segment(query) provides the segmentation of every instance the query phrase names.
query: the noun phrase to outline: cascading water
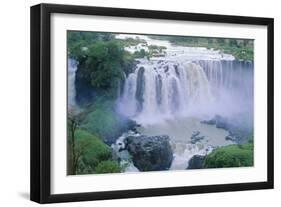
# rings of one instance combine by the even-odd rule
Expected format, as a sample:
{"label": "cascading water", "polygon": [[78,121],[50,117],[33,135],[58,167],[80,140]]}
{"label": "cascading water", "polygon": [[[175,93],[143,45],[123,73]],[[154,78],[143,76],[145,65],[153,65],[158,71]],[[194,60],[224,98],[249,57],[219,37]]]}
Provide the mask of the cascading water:
{"label": "cascading water", "polygon": [[167,60],[141,60],[136,70],[126,78],[124,90],[119,102],[119,109],[121,113],[127,116],[132,117],[142,124],[147,124],[168,118],[192,115],[213,116],[217,114],[228,116],[235,114],[244,112],[251,113],[253,96],[253,66],[251,62],[231,60],[204,60],[196,61],[180,59],[179,61]]}
{"label": "cascading water", "polygon": [[76,93],[75,84],[75,80],[77,68],[77,63],[76,61],[72,59],[68,59],[68,106],[71,107],[76,106],[76,100],[75,102]]}
{"label": "cascading water", "polygon": [[190,62],[192,61],[181,62],[158,60],[153,61],[143,60],[138,66],[134,73],[129,74],[125,82],[124,90],[119,105],[120,111],[127,116],[134,117],[141,122],[150,122],[159,121],[159,118],[167,118],[175,116],[185,116],[188,112],[189,106],[196,104],[199,105],[207,105],[212,103],[213,99],[209,82],[203,69],[200,65]]}
{"label": "cascading water", "polygon": [[[140,59],[136,69],[133,73],[128,74],[126,78],[123,91],[118,103],[119,112],[138,122],[141,126],[138,131],[143,134],[150,135],[166,134],[170,136],[174,152],[174,158],[171,169],[186,169],[188,161],[193,155],[204,155],[210,152],[213,147],[221,146],[233,143],[225,138],[228,132],[225,130],[201,123],[202,120],[211,118],[217,115],[233,118],[238,117],[242,114],[247,114],[248,119],[247,124],[252,128],[253,108],[253,63],[249,61],[241,61],[237,60],[231,55],[223,54],[218,51],[202,48],[191,48],[171,45],[168,41],[153,40],[145,36],[139,36],[147,41],[148,45],[162,45],[167,48],[165,57],[156,57],[149,60],[145,59]],[[196,129],[206,136],[205,140],[199,143],[194,144],[190,142],[190,138]],[[130,52],[134,49],[128,48]],[[119,38],[123,38],[121,34]]]}

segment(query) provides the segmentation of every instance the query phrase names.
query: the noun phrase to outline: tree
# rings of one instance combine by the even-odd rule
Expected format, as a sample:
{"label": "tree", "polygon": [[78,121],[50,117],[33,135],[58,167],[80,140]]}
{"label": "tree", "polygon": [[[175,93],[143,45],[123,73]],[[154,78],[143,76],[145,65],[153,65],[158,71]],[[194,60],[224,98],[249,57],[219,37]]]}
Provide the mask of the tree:
{"label": "tree", "polygon": [[81,117],[81,113],[80,113],[76,110],[77,109],[72,108],[68,109],[68,118],[67,116],[68,124],[68,150],[67,149],[68,157],[68,164],[67,169],[69,174],[75,175],[77,171],[78,167],[78,162],[84,149],[89,143],[86,141],[83,142],[79,142],[76,138],[76,132],[82,119]]}

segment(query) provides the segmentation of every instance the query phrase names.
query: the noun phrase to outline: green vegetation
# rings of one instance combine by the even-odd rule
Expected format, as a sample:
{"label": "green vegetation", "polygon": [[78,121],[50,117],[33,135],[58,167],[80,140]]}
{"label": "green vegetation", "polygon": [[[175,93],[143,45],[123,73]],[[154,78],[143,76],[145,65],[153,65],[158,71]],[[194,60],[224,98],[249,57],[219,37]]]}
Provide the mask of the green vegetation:
{"label": "green vegetation", "polygon": [[94,170],[100,161],[111,159],[111,151],[110,147],[106,145],[102,142],[98,136],[89,133],[89,132],[82,130],[77,130],[76,134],[76,138],[77,142],[85,143],[87,144],[81,152],[80,162]]}
{"label": "green vegetation", "polygon": [[139,45],[139,44],[144,47],[147,47],[148,52],[144,49],[137,50],[132,54],[130,54],[131,58],[135,59],[136,58],[142,58],[147,57],[148,59],[152,57],[158,57],[163,56],[166,54],[165,51],[166,47],[162,46],[154,45],[148,45],[146,41],[142,39],[138,38],[128,38],[124,39],[117,39],[121,46],[126,47],[133,47]]}
{"label": "green vegetation", "polygon": [[243,39],[236,39],[220,38],[198,37],[175,36],[174,36],[162,36],[154,35],[149,37],[156,39],[167,40],[171,42],[172,44],[176,45],[192,47],[201,47],[212,48],[216,50],[219,50],[224,53],[228,54],[232,54],[236,59],[243,60],[253,60],[253,40]]}
{"label": "green vegetation", "polygon": [[143,49],[142,49],[138,51],[133,52],[135,53],[132,55],[136,58],[140,58],[149,57],[149,53],[147,52]]}
{"label": "green vegetation", "polygon": [[[92,134],[87,131],[80,129],[77,121],[73,132],[73,125],[69,124],[68,131],[69,129],[68,136],[68,174],[72,175],[79,174],[86,174],[97,173],[98,169],[100,173],[100,167],[98,167],[100,163],[105,162],[110,162],[113,167],[107,167],[107,173],[112,173],[119,171],[119,173],[121,169],[113,166],[120,166],[116,161],[112,160],[112,152],[111,148],[107,145],[96,135]],[[68,117],[75,117],[73,114]]]}
{"label": "green vegetation", "polygon": [[120,83],[123,79],[123,72],[122,67],[126,67],[122,64],[125,62],[123,60],[124,50],[117,45],[114,41],[105,42],[101,41],[88,46],[87,53],[86,57],[79,61],[79,71],[77,71],[78,78],[82,81],[98,91],[107,91],[109,96],[113,98],[117,96],[117,90]]}
{"label": "green vegetation", "polygon": [[147,46],[147,45],[146,41],[137,37],[138,38],[129,38],[121,39],[117,39],[123,47],[136,46],[139,44],[142,44],[143,46]]}
{"label": "green vegetation", "polygon": [[98,100],[89,108],[87,113],[81,124],[81,128],[90,132],[90,133],[94,133],[100,136],[104,142],[110,145],[121,135],[123,131],[127,131],[126,130],[134,125],[134,122],[116,113],[114,107],[114,102],[110,100],[104,101],[106,100]]}
{"label": "green vegetation", "polygon": [[152,57],[161,57],[166,55],[166,53],[165,49],[167,49],[166,47],[162,46],[153,45],[149,45],[148,47],[147,45],[148,51],[143,50],[145,49],[138,50],[140,51],[135,51],[133,55],[134,58],[142,58],[147,57],[149,59]]}
{"label": "green vegetation", "polygon": [[253,166],[253,145],[254,144],[250,143],[249,144],[239,145],[231,145],[223,147],[221,147],[213,151],[213,152],[206,156],[203,166],[205,168],[213,168],[232,167]]}
{"label": "green vegetation", "polygon": [[166,52],[165,51],[167,48],[164,46],[150,45],[148,46],[149,52],[148,51],[149,57],[154,57],[165,56]]}
{"label": "green vegetation", "polygon": [[88,52],[88,46],[94,44],[99,41],[108,41],[113,40],[114,36],[110,33],[105,33],[87,32],[69,31],[67,34],[67,38],[68,54],[70,58],[73,58],[77,60],[77,61],[81,61],[83,58],[87,58]]}
{"label": "green vegetation", "polygon": [[68,49],[69,57],[76,59],[79,62],[77,74],[77,79],[84,84],[88,84],[89,88],[93,88],[97,93],[103,94],[106,92],[106,96],[112,99],[116,98],[118,94],[118,90],[121,84],[124,79],[124,73],[128,73],[132,68],[134,58],[129,56],[131,55],[124,50],[124,44],[119,40],[114,39],[114,35],[106,33],[84,32],[68,32]]}
{"label": "green vegetation", "polygon": [[88,130],[93,133],[96,133],[102,137],[107,137],[111,135],[116,130],[115,127],[118,122],[118,121],[114,115],[114,112],[112,108],[111,103],[105,102],[104,103],[104,104],[95,103],[92,108],[93,108],[87,115],[83,121],[82,126],[83,128]]}
{"label": "green vegetation", "polygon": [[121,116],[115,112],[115,101],[124,80],[124,74],[130,73],[135,63],[134,56],[128,52],[124,50],[124,46],[135,45],[140,43],[145,44],[143,40],[130,38],[126,41],[115,39],[114,34],[94,32],[81,32],[71,31],[67,33],[68,43],[68,53],[69,57],[75,59],[78,63],[76,75],[76,81],[77,85],[82,84],[80,91],[84,89],[95,92],[90,102],[84,101],[80,107],[79,113],[68,109],[68,174],[109,173],[120,172],[121,168],[118,162],[112,160],[112,151],[110,146],[133,122]]}
{"label": "green vegetation", "polygon": [[121,172],[121,169],[119,165],[115,161],[107,160],[108,161],[103,161],[99,163],[95,169],[95,172],[99,174],[100,173],[116,173]]}

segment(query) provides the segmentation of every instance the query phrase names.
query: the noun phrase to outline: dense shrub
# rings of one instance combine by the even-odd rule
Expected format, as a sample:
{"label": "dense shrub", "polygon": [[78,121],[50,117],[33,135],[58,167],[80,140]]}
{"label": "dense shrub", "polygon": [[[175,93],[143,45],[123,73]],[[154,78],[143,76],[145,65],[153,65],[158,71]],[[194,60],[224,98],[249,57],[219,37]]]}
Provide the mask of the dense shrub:
{"label": "dense shrub", "polygon": [[95,169],[95,173],[99,174],[102,173],[116,173],[121,172],[121,169],[117,162],[112,160],[106,160],[108,161],[103,161],[99,163]]}
{"label": "dense shrub", "polygon": [[87,47],[90,45],[94,44],[98,41],[108,41],[113,39],[114,35],[110,33],[103,33],[79,31],[70,31],[67,33],[68,53],[70,57],[75,59],[78,61],[82,60],[88,53]]}
{"label": "dense shrub", "polygon": [[78,69],[76,74],[77,84],[82,83],[93,90],[97,93],[105,95],[112,99],[116,98],[121,85],[124,80],[124,74],[128,74],[133,67],[134,57],[124,49],[124,44],[118,40],[114,39],[114,35],[106,33],[88,32],[76,32],[70,31],[68,34],[68,56],[78,61]]}
{"label": "dense shrub", "polygon": [[102,141],[99,137],[88,132],[84,130],[79,129],[78,131],[77,129],[75,136],[77,141],[76,148],[76,153],[81,153],[79,160],[78,171],[80,171],[79,175],[80,174],[85,173],[91,173],[88,171],[94,171],[95,168],[100,162],[111,159],[112,154],[111,149],[111,148],[104,143]]}
{"label": "dense shrub", "polygon": [[206,156],[204,163],[204,168],[215,168],[232,167],[253,166],[253,144],[246,144],[242,145],[231,145],[219,148],[213,151],[213,152]]}

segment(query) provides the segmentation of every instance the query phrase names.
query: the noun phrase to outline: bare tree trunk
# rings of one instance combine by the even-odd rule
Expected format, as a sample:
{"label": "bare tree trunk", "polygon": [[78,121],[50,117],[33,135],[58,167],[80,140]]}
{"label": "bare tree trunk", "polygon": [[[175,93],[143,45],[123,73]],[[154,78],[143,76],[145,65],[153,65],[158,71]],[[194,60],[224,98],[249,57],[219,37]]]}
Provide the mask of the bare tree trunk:
{"label": "bare tree trunk", "polygon": [[71,138],[72,154],[72,174],[75,175],[76,173],[77,166],[76,159],[75,138],[76,124],[74,120],[72,120],[71,134]]}
{"label": "bare tree trunk", "polygon": [[69,131],[69,139],[67,144],[68,146],[68,165],[67,170],[68,168],[68,174],[75,175],[77,171],[77,161],[76,148],[75,137],[75,133],[77,126],[77,124],[75,120],[74,119],[70,119],[68,123]]}

